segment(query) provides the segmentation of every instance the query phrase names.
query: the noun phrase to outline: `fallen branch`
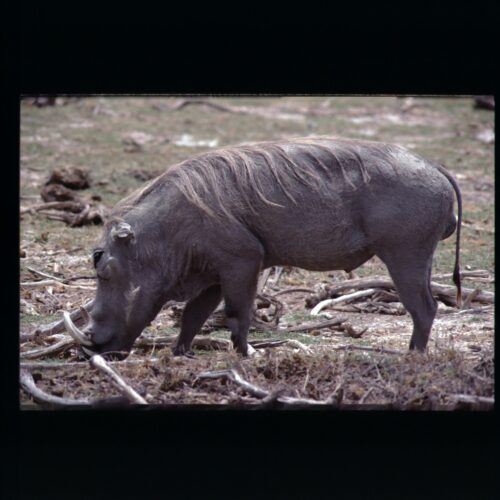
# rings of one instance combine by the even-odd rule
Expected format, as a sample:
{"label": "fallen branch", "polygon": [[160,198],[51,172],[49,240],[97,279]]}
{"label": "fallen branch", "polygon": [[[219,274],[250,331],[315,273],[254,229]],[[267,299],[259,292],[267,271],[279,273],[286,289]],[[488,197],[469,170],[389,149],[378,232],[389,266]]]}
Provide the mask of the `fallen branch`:
{"label": "fallen branch", "polygon": [[276,340],[271,339],[267,340],[261,340],[249,341],[248,343],[253,347],[256,349],[260,349],[273,347],[277,347],[288,343],[288,340]]}
{"label": "fallen branch", "polygon": [[478,404],[485,405],[493,408],[495,402],[493,397],[485,397],[472,395],[460,394],[453,394],[448,396],[456,402],[460,403],[473,404],[471,405]]}
{"label": "fallen branch", "polygon": [[256,291],[256,295],[261,294],[269,278],[272,268],[268,268],[263,271],[260,275],[258,282]]}
{"label": "fallen branch", "polygon": [[302,288],[299,287],[295,288],[291,288],[282,290],[275,293],[271,296],[275,297],[286,294],[291,293],[314,293],[314,290],[307,288]]}
{"label": "fallen branch", "polygon": [[37,387],[30,372],[25,369],[21,369],[20,374],[20,383],[25,392],[32,397],[35,402],[44,405],[48,405],[52,407],[69,406],[73,406],[90,405],[89,401],[84,399],[76,400],[55,396],[48,394]]}
{"label": "fallen branch", "polygon": [[227,370],[223,370],[210,372],[203,372],[197,376],[195,382],[199,379],[224,379],[232,381],[242,388],[251,395],[268,403],[271,399],[277,402],[287,404],[316,405],[332,404],[328,401],[321,401],[289,397],[276,394],[277,391],[269,392],[243,379],[236,370],[232,369]]}
{"label": "fallen branch", "polygon": [[406,353],[400,351],[382,348],[376,347],[359,346],[351,345],[344,345],[340,346],[336,346],[329,348],[336,351],[341,350],[358,350],[374,352],[381,353],[399,355],[405,355]]}
{"label": "fallen branch", "polygon": [[72,227],[78,227],[87,224],[100,224],[104,221],[106,210],[102,205],[93,206],[89,203],[78,201],[54,201],[28,207],[21,207],[20,212],[21,216],[26,213],[42,215],[52,220],[56,220],[63,221]]}
{"label": "fallen branch", "polygon": [[[324,103],[317,107],[313,108],[308,106],[288,106],[278,105],[263,107],[237,106],[225,104],[200,98],[190,98],[186,99],[182,99],[170,106],[154,106],[158,109],[178,110],[192,104],[203,105],[222,112],[227,112],[249,114],[254,114],[267,117],[276,118],[301,120],[305,119],[305,115],[312,116],[332,116],[337,113],[335,108],[329,108],[329,102]],[[351,113],[349,114],[356,117],[359,113]],[[421,103],[419,106],[423,106]]]}
{"label": "fallen branch", "polygon": [[361,308],[353,304],[349,304],[351,305],[341,306],[333,306],[329,309],[332,311],[342,312],[353,313],[357,313],[361,312]]}
{"label": "fallen branch", "polygon": [[311,310],[310,314],[314,316],[319,314],[321,310],[330,305],[339,303],[344,302],[371,295],[377,290],[371,288],[369,289],[360,291],[349,294],[347,294],[337,298],[324,300],[319,303]]}
{"label": "fallen branch", "polygon": [[199,379],[224,379],[233,381],[241,387],[248,393],[255,397],[261,399],[269,396],[268,392],[246,381],[240,376],[236,370],[232,369],[224,370],[209,372],[203,372],[196,377],[195,382]]}
{"label": "fallen branch", "polygon": [[[434,295],[442,301],[446,303],[451,303],[451,305],[456,306],[456,289],[454,286],[444,285],[433,282],[431,282],[431,287]],[[493,292],[484,291],[480,291],[473,300],[476,302],[490,304],[494,303],[495,295]],[[464,301],[466,301],[469,295],[475,293],[475,290],[468,288],[462,288],[462,296]]]}
{"label": "fallen branch", "polygon": [[389,302],[399,302],[399,297],[395,292],[391,292],[386,290],[377,290],[372,299],[372,302],[382,302],[386,303]]}
{"label": "fallen branch", "polygon": [[52,209],[55,210],[65,210],[77,213],[81,212],[85,206],[82,202],[74,201],[56,201],[33,205],[28,207],[20,207],[20,214],[29,213],[34,213],[39,211]]}
{"label": "fallen branch", "polygon": [[327,299],[333,298],[345,291],[353,290],[375,288],[387,289],[394,290],[395,288],[393,282],[389,279],[376,278],[374,279],[361,279],[347,280],[336,286],[329,287],[317,294],[312,295],[306,299],[306,306],[312,308],[320,302]]}
{"label": "fallen branch", "polygon": [[[204,350],[228,350],[232,346],[232,342],[226,339],[210,337],[197,337],[192,340],[192,347]],[[172,346],[176,341],[179,335],[171,335],[167,336],[158,336],[154,337],[146,336],[141,337],[135,342],[134,347]]]}
{"label": "fallen branch", "polygon": [[63,282],[58,279],[46,279],[48,280],[43,280],[35,282],[22,282],[19,284],[23,287],[31,287],[54,286],[58,286],[75,289],[96,291],[95,287],[84,286],[78,285],[71,285]]}
{"label": "fallen branch", "polygon": [[444,311],[445,313],[461,315],[462,314],[469,314],[471,313],[476,314],[483,313],[491,311],[493,311],[494,306],[490,305],[472,309],[458,310],[454,310]]}
{"label": "fallen branch", "polygon": [[367,303],[368,308],[367,312],[374,312],[382,314],[395,315],[406,315],[406,310],[402,304],[400,304],[396,307],[377,302]]}
{"label": "fallen branch", "polygon": [[285,268],[282,266],[275,266],[275,280],[274,285],[277,287],[281,278]]}
{"label": "fallen branch", "polygon": [[373,387],[370,387],[367,391],[361,398],[359,401],[359,404],[363,404],[371,393],[373,392]]}
{"label": "fallen branch", "polygon": [[366,327],[360,331],[359,332],[355,330],[355,328],[351,325],[347,323],[343,325],[341,325],[340,329],[345,332],[345,334],[349,337],[357,339],[362,337],[361,336],[368,330],[368,327]]}
{"label": "fallen branch", "polygon": [[325,328],[335,326],[347,321],[348,317],[340,317],[334,319],[313,323],[302,325],[281,329],[276,330],[277,332],[282,333],[289,333],[307,331]]}
{"label": "fallen branch", "polygon": [[27,270],[34,274],[38,275],[45,278],[52,279],[58,281],[62,281],[61,279],[49,274],[35,269],[28,266],[27,265]]}
{"label": "fallen branch", "polygon": [[95,280],[97,279],[96,276],[75,276],[71,277],[65,278],[63,280],[63,283],[69,283],[70,281],[85,280]]}
{"label": "fallen branch", "polygon": [[[38,335],[52,335],[58,333],[62,333],[66,331],[63,320],[62,319],[51,323],[47,325],[37,326],[33,333],[27,334],[23,334],[21,337],[21,341],[24,342],[32,339]],[[82,326],[84,323],[84,319],[80,307],[75,309],[70,313],[70,317],[73,323],[77,326]],[[94,304],[94,300],[90,300],[82,306],[89,312],[92,310]]]}
{"label": "fallen branch", "polygon": [[[349,280],[344,282],[340,285],[330,287],[320,293],[311,296],[306,299],[306,307],[313,308],[322,301],[328,299],[335,297],[341,293],[350,290],[383,289],[391,291],[395,291],[395,287],[392,280],[375,278],[377,279],[363,279]],[[448,305],[456,306],[456,286],[439,284],[433,281],[431,284],[433,295],[438,299]],[[488,304],[494,302],[494,292],[482,291],[476,296],[475,301]],[[464,301],[470,293],[471,294],[475,290],[468,288],[462,288],[462,294]]]}
{"label": "fallen branch", "polygon": [[141,335],[134,343],[134,347],[152,347],[171,346],[175,341],[177,339],[177,335],[155,336],[156,337],[150,336]]}
{"label": "fallen branch", "polygon": [[274,306],[274,313],[269,315],[269,318],[264,321],[260,319],[254,314],[252,321],[252,326],[265,331],[269,329],[269,325],[272,325],[274,329],[277,328],[280,319],[283,315],[285,309],[283,303],[274,297],[266,294],[260,293],[262,294],[257,294],[257,298],[264,302],[267,307],[267,304]]}
{"label": "fallen branch", "polygon": [[363,410],[370,410],[377,409],[381,410],[388,409],[404,409],[404,407],[393,403],[387,404],[341,404],[343,390],[335,391],[330,397],[325,400],[317,400],[284,396],[282,395],[283,389],[279,388],[269,392],[243,379],[236,370],[232,369],[209,372],[203,372],[196,377],[195,382],[200,379],[224,379],[234,382],[246,392],[261,401],[251,404],[257,404],[261,407],[266,407],[272,402],[285,405],[312,406],[325,405],[333,408],[337,408]]}
{"label": "fallen branch", "polygon": [[190,105],[201,105],[213,108],[219,111],[226,112],[247,114],[261,116],[267,118],[289,120],[302,121],[306,118],[301,114],[280,111],[278,108],[270,107],[235,106],[219,103],[204,99],[195,98],[195,99],[190,98],[188,99],[183,99],[168,108],[171,110],[178,110]]}
{"label": "fallen branch", "polygon": [[20,359],[36,359],[51,354],[55,354],[61,352],[65,350],[74,344],[74,340],[70,337],[64,339],[57,343],[50,346],[30,351],[20,352]]}
{"label": "fallen branch", "polygon": [[[232,342],[226,339],[204,336],[194,338],[191,345],[195,348],[207,350],[222,350],[226,351],[232,349]],[[248,341],[249,348],[260,349],[268,347],[277,347],[283,345],[290,345],[310,354],[311,352],[310,348],[296,340],[292,339],[275,340],[270,339],[268,340],[258,340]],[[142,337],[137,340],[133,347],[170,346],[176,342],[178,335],[172,335],[170,336],[148,337]],[[338,320],[334,320],[335,324],[338,324]]]}
{"label": "fallen branch", "polygon": [[471,304],[477,297],[481,292],[480,288],[476,288],[473,292],[469,294],[463,302],[462,307],[462,309],[469,309]]}
{"label": "fallen branch", "polygon": [[201,337],[195,337],[192,342],[192,346],[199,349],[212,350],[229,350],[233,343],[229,340],[219,338]]}
{"label": "fallen branch", "polygon": [[484,377],[478,374],[468,370],[466,370],[465,373],[470,377],[478,380],[483,383],[492,384],[494,383],[494,379],[493,377],[489,378]]}
{"label": "fallen branch", "polygon": [[[66,362],[42,362],[44,361],[36,362],[26,362],[20,361],[20,367],[28,370],[59,369],[71,368],[72,369],[87,368],[89,362],[85,361],[79,362],[80,361]],[[148,359],[132,360],[108,361],[108,365],[129,366],[141,365],[148,366],[148,363],[155,363],[160,360],[157,358],[146,358]]]}
{"label": "fallen branch", "polygon": [[294,339],[289,339],[288,341],[287,339],[286,345],[291,345],[289,346],[295,347],[303,351],[308,354],[311,354],[312,352],[310,348],[306,346],[302,343]]}
{"label": "fallen branch", "polygon": [[[478,278],[487,278],[492,274],[486,270],[462,270],[460,273],[461,279],[467,278],[471,279]],[[442,279],[450,279],[453,277],[453,273],[447,273],[443,274],[438,274],[431,277],[435,280]]]}
{"label": "fallen branch", "polygon": [[102,356],[98,355],[93,355],[89,361],[91,366],[99,370],[108,376],[121,393],[133,403],[142,405],[146,405],[148,404],[145,399],[141,396],[131,387],[127,384],[115,370],[108,365]]}
{"label": "fallen branch", "polygon": [[67,285],[70,281],[74,281],[83,279],[88,280],[94,280],[97,278],[94,276],[77,276],[66,278],[60,278],[44,272],[35,269],[31,267],[27,266],[26,268],[31,272],[42,277],[50,279]]}

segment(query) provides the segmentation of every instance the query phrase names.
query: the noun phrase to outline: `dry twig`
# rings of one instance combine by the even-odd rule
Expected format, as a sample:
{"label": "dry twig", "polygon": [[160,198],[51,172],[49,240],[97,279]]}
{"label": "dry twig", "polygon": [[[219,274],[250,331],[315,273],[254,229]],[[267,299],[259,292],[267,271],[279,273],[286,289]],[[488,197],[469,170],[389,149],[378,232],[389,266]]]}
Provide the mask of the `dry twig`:
{"label": "dry twig", "polygon": [[[320,293],[311,296],[306,299],[306,307],[314,307],[322,301],[328,299],[348,290],[354,290],[359,289],[363,290],[370,289],[383,289],[391,291],[395,291],[395,286],[391,280],[375,278],[376,279],[364,279],[348,280],[339,285],[328,288]],[[431,284],[433,295],[438,299],[448,305],[456,306],[456,287],[437,283],[433,281]],[[475,301],[488,304],[494,302],[495,293],[482,290],[476,297]],[[465,300],[474,290],[469,288],[462,288],[462,295]],[[334,301],[329,304],[335,304]]]}
{"label": "dry twig", "polygon": [[[27,341],[32,339],[38,335],[52,335],[57,333],[61,333],[67,331],[64,325],[64,321],[62,319],[51,323],[47,325],[37,326],[33,333],[22,335],[22,341]],[[77,326],[83,326],[84,320],[82,314],[80,306],[79,308],[75,309],[70,313],[70,317],[73,323]],[[94,300],[90,300],[82,306],[89,312],[91,311],[94,304]]]}
{"label": "dry twig", "polygon": [[287,333],[300,332],[320,329],[335,326],[347,321],[348,318],[344,316],[338,318],[312,323],[301,325],[296,326],[283,329],[278,329],[277,332],[282,333]]}
{"label": "dry twig", "polygon": [[[230,340],[212,337],[202,337],[196,336],[193,340],[191,345],[195,348],[209,350],[228,350],[232,344]],[[135,342],[134,347],[151,347],[170,346],[175,343],[178,337],[177,335],[170,335],[166,336],[155,336],[157,337],[143,336],[139,337]]]}
{"label": "dry twig", "polygon": [[79,285],[70,285],[65,283],[58,279],[48,279],[35,282],[22,282],[19,284],[23,287],[31,287],[54,286],[58,286],[75,289],[96,291],[96,287],[83,286]]}
{"label": "dry twig", "polygon": [[37,387],[30,372],[25,369],[21,369],[20,374],[20,382],[22,387],[34,400],[36,402],[43,405],[48,405],[52,407],[70,406],[90,405],[89,401],[84,399],[76,400],[55,396],[48,394]]}
{"label": "dry twig", "polygon": [[282,290],[275,293],[271,296],[275,297],[286,294],[291,293],[314,293],[314,289],[296,287],[298,288],[291,288]]}
{"label": "dry twig", "polygon": [[253,347],[256,349],[260,349],[276,347],[286,344],[289,340],[277,340],[269,339],[267,340],[261,340],[249,341],[248,343]]}
{"label": "dry twig", "polygon": [[[74,369],[85,368],[89,365],[87,361],[55,362],[44,362],[42,361],[26,362],[20,361],[20,367],[28,370],[41,369]],[[155,363],[160,360],[157,358],[146,358],[148,359],[132,360],[108,361],[107,363],[112,366],[138,366],[140,365],[149,366],[149,363]]]}
{"label": "dry twig", "polygon": [[372,279],[359,279],[347,280],[336,286],[329,287],[317,294],[311,296],[306,299],[306,305],[311,308],[323,300],[332,298],[343,292],[350,290],[356,290],[360,289],[362,290],[371,288],[390,289],[395,289],[392,281],[388,279],[378,278]]}
{"label": "dry twig", "polygon": [[59,210],[65,210],[77,213],[81,212],[83,208],[82,202],[74,201],[56,201],[33,205],[28,207],[20,207],[20,214],[29,213],[33,213],[50,209]]}
{"label": "dry twig", "polygon": [[470,304],[474,301],[481,291],[479,288],[476,288],[473,292],[469,294],[463,302],[462,307],[462,309],[468,309],[470,308]]}
{"label": "dry twig", "polygon": [[[460,273],[461,279],[465,279],[486,278],[492,274],[488,270],[484,270],[480,269],[481,270],[461,270]],[[438,274],[431,277],[435,280],[444,279],[450,279],[453,277],[453,273],[446,273],[442,274]]]}
{"label": "dry twig", "polygon": [[209,372],[204,372],[198,375],[196,379],[224,379],[232,381],[242,388],[248,393],[257,398],[268,402],[271,398],[275,401],[285,404],[316,405],[322,405],[331,404],[331,402],[289,397],[278,394],[274,391],[270,393],[259,387],[254,385],[242,378],[236,370],[232,369],[224,370]]}
{"label": "dry twig", "polygon": [[367,296],[372,295],[377,290],[369,288],[369,289],[360,291],[349,294],[347,294],[337,298],[324,300],[322,301],[313,308],[310,313],[312,315],[318,315],[322,309],[330,305],[348,301]]}
{"label": "dry twig", "polygon": [[332,350],[357,350],[368,351],[372,352],[389,354],[400,355],[404,355],[407,353],[400,351],[394,350],[376,347],[359,346],[353,345],[343,345],[331,347]]}
{"label": "dry twig", "polygon": [[452,399],[458,403],[475,404],[481,404],[493,407],[494,405],[494,397],[485,397],[473,395],[459,394],[453,394],[448,397]]}
{"label": "dry twig", "polygon": [[67,337],[57,343],[50,346],[30,351],[20,352],[20,359],[36,359],[51,354],[55,354],[61,352],[74,345],[74,341],[71,337]]}
{"label": "dry twig", "polygon": [[291,345],[289,346],[295,347],[303,351],[308,354],[311,354],[312,352],[310,348],[306,346],[302,343],[294,339],[289,339],[288,341],[287,339],[286,345]]}
{"label": "dry twig", "polygon": [[478,314],[493,311],[493,305],[489,305],[491,306],[485,306],[473,309],[457,310],[444,311],[445,313],[461,315],[464,314]]}
{"label": "dry twig", "polygon": [[133,388],[129,386],[115,370],[107,364],[103,357],[99,355],[94,355],[89,359],[90,364],[108,376],[121,393],[133,403],[142,405],[146,405],[148,404],[145,399],[136,392]]}
{"label": "dry twig", "polygon": [[355,330],[355,328],[351,325],[347,323],[340,327],[345,333],[348,336],[356,339],[361,337],[368,329],[368,327],[366,327],[360,331],[359,332]]}
{"label": "dry twig", "polygon": [[262,107],[240,106],[228,105],[204,99],[196,98],[190,98],[186,99],[182,99],[168,108],[172,110],[178,110],[190,105],[201,105],[213,108],[219,111],[226,112],[248,114],[260,116],[267,118],[302,121],[306,118],[302,114],[296,113],[284,112],[274,107]]}
{"label": "dry twig", "polygon": [[[431,286],[433,293],[437,298],[446,303],[451,303],[454,307],[456,304],[456,288],[453,286],[444,285],[433,282],[431,282]],[[489,304],[494,303],[495,294],[492,292],[485,291],[481,291],[475,295],[474,301]],[[462,292],[463,300],[466,301],[469,295],[475,292],[475,290],[468,288],[462,288]]]}
{"label": "dry twig", "polygon": [[261,273],[258,282],[257,289],[256,293],[257,295],[263,292],[263,290],[268,280],[271,273],[272,268],[268,268]]}
{"label": "dry twig", "polygon": [[44,272],[35,269],[31,267],[27,266],[26,268],[34,274],[41,276],[45,278],[51,279],[67,285],[71,281],[75,281],[84,279],[87,280],[94,280],[97,278],[94,276],[75,276],[67,278],[60,278]]}

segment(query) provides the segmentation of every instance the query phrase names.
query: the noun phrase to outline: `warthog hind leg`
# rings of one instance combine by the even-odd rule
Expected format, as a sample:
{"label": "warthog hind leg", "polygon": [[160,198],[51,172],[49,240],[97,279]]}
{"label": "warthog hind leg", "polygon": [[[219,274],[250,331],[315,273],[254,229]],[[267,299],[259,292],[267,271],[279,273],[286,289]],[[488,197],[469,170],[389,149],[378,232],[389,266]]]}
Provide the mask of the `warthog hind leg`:
{"label": "warthog hind leg", "polygon": [[430,285],[432,264],[432,257],[433,251],[426,251],[422,248],[417,251],[411,252],[391,253],[391,255],[379,255],[386,265],[393,280],[401,301],[412,317],[414,327],[409,348],[424,351],[426,348],[437,309],[437,303],[432,294]]}

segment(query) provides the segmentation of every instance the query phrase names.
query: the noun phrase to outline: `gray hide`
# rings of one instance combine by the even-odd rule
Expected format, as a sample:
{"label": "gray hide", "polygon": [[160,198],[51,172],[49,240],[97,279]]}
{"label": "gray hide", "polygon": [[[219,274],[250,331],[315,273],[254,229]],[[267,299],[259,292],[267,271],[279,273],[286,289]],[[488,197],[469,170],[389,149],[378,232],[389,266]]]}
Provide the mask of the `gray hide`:
{"label": "gray hide", "polygon": [[[85,334],[93,344],[90,352],[129,351],[135,339],[154,318],[166,300],[187,300],[175,354],[188,353],[193,338],[222,299],[235,348],[242,354],[247,354],[247,336],[259,272],[268,267],[288,265],[315,271],[340,270],[351,271],[375,255],[385,263],[404,305],[412,317],[414,325],[410,348],[425,350],[437,308],[430,286],[432,259],[438,242],[454,232],[457,223],[453,208],[456,193],[461,223],[460,193],[456,183],[444,168],[397,146],[378,143],[322,137],[227,148],[203,154],[177,165],[118,204],[93,255],[99,281],[96,299]],[[459,293],[459,235],[458,231],[454,279]]]}

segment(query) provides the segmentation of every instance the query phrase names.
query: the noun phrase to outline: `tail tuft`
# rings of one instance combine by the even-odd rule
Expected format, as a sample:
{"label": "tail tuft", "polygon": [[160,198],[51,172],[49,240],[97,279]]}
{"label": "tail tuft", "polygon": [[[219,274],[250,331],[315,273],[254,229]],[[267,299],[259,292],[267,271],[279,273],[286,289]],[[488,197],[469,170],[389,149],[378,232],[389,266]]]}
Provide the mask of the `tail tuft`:
{"label": "tail tuft", "polygon": [[460,273],[458,268],[455,268],[455,270],[453,276],[453,281],[456,286],[457,290],[456,300],[458,309],[462,309],[463,304],[462,295],[461,284],[461,280]]}

